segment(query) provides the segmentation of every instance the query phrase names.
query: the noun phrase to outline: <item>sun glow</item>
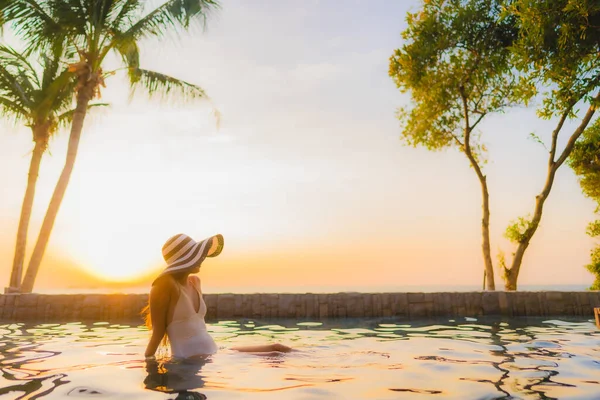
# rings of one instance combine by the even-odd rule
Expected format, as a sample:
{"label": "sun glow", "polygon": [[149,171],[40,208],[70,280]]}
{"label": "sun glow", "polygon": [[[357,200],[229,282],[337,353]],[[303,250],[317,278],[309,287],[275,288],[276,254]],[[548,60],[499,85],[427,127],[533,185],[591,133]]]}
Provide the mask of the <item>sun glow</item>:
{"label": "sun glow", "polygon": [[[100,278],[116,281],[134,280],[164,267],[161,252],[162,245],[171,235],[184,232],[198,241],[220,232],[226,239],[225,248],[243,252],[252,248],[253,244],[265,240],[281,229],[281,220],[265,221],[252,212],[258,205],[273,210],[276,206],[263,198],[262,191],[267,182],[253,182],[252,177],[266,176],[246,168],[230,159],[214,168],[207,177],[195,172],[206,169],[203,165],[195,166],[199,156],[191,155],[185,160],[189,168],[166,167],[163,161],[165,150],[148,143],[134,152],[119,145],[114,137],[91,134],[89,141],[84,144],[71,186],[63,204],[60,218],[64,223],[58,230],[53,242],[82,268]],[[111,162],[107,164],[103,155],[103,151],[111,153]],[[229,180],[222,176],[232,176]]]}

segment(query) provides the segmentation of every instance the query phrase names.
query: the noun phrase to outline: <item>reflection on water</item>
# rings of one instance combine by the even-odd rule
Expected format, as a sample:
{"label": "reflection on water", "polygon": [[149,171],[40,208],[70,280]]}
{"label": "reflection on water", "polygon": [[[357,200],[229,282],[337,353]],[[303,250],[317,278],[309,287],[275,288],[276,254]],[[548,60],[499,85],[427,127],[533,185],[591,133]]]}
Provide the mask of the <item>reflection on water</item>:
{"label": "reflection on water", "polygon": [[[217,355],[203,360],[165,360],[161,363],[144,361],[143,354],[149,334],[144,327],[103,323],[87,324],[20,324],[0,325],[0,399],[60,399],[64,398],[159,399],[408,399],[431,398],[480,399],[600,399],[600,332],[591,320],[561,320],[519,319],[503,320],[466,318],[458,320],[404,321],[389,319],[384,320],[276,321],[221,321],[208,326],[222,350]],[[281,355],[259,356],[237,353],[226,349],[235,345],[247,345],[275,341],[290,345],[299,351]]]}
{"label": "reflection on water", "polygon": [[187,399],[205,398],[204,394],[190,394],[191,390],[204,387],[205,383],[204,378],[201,371],[203,366],[212,361],[209,357],[208,359],[190,360],[170,360],[163,362],[159,362],[155,360],[146,361],[146,377],[144,380],[144,388],[165,393],[177,393],[181,395],[176,398]]}

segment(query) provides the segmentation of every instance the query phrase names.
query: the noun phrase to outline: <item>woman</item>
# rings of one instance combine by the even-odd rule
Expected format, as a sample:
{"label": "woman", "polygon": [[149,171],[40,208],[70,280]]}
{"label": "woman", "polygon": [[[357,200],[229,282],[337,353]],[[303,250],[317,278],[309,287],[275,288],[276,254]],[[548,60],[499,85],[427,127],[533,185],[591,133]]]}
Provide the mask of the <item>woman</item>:
{"label": "woman", "polygon": [[[178,358],[188,358],[205,357],[216,353],[218,348],[212,337],[208,333],[204,318],[206,314],[207,308],[202,296],[200,280],[195,274],[199,272],[202,263],[206,257],[216,257],[221,253],[224,243],[223,235],[217,235],[199,242],[195,241],[187,235],[179,234],[170,238],[162,248],[163,257],[167,263],[167,267],[157,278],[152,285],[147,311],[146,324],[153,331],[145,352],[145,358],[153,358],[160,343],[168,339],[173,357]],[[288,352],[292,348],[279,344],[234,347],[233,350],[259,353]]]}

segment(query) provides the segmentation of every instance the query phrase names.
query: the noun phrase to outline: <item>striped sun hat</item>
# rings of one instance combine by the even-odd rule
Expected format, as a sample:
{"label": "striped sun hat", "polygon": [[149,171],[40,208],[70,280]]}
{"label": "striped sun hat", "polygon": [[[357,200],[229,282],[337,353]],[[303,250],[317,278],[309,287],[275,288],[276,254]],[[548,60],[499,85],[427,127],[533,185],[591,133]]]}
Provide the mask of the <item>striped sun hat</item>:
{"label": "striped sun hat", "polygon": [[224,240],[223,236],[219,234],[197,242],[190,237],[184,234],[177,234],[168,239],[163,246],[162,251],[163,257],[167,264],[167,267],[159,276],[180,271],[197,266],[207,257],[215,257],[221,253],[224,245]]}

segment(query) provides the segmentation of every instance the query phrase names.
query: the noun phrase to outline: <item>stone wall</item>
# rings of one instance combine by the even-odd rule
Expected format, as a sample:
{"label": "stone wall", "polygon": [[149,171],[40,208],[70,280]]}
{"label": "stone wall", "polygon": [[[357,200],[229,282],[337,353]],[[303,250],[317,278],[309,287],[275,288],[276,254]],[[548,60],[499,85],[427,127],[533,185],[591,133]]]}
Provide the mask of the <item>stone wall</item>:
{"label": "stone wall", "polygon": [[[407,319],[415,319],[431,317],[474,317],[488,315],[515,316],[578,316],[594,318],[594,307],[600,307],[600,292],[447,292],[425,293],[345,293],[323,294],[204,294],[208,310],[207,321],[216,320],[246,318],[254,319],[289,318],[308,320],[317,320],[325,318],[396,317]],[[148,294],[85,294],[63,295],[25,294],[0,294],[0,320],[4,322],[95,321],[136,320],[141,322],[140,311],[147,303]]]}

